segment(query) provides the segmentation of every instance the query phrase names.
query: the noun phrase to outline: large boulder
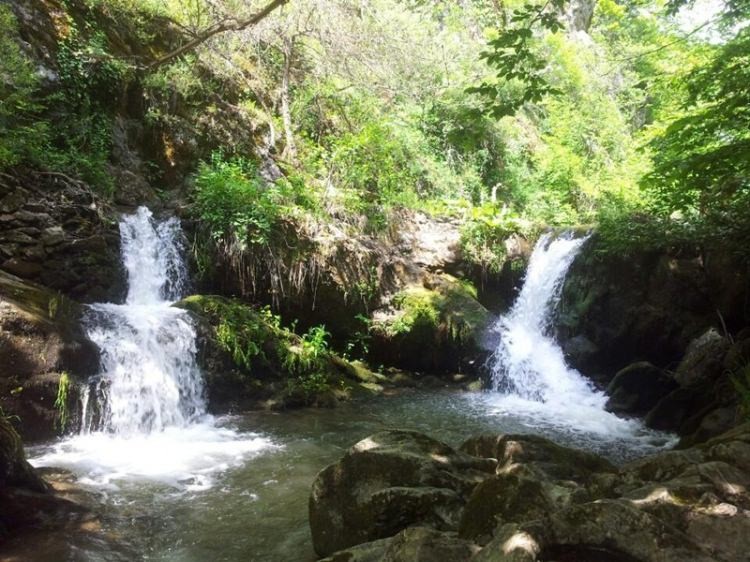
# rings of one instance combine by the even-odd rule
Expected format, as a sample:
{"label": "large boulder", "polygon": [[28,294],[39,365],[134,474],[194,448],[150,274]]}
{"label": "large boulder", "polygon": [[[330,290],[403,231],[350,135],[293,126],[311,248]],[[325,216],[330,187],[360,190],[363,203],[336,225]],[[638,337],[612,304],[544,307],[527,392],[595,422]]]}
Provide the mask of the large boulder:
{"label": "large boulder", "polygon": [[675,374],[676,382],[682,387],[697,387],[707,383],[711,383],[723,374],[724,369],[723,365],[725,356],[730,347],[730,343],[728,339],[720,335],[714,328],[710,328],[699,337],[692,341],[688,347],[685,354],[677,368]]}
{"label": "large boulder", "polygon": [[498,459],[497,474],[479,484],[470,497],[463,512],[459,532],[460,537],[482,544],[488,543],[498,527],[511,522],[521,522],[538,519],[546,513],[562,509],[572,504],[592,500],[600,495],[600,476],[616,473],[615,467],[606,460],[594,454],[560,446],[542,437],[530,435],[482,435],[468,440],[462,445],[461,450],[470,454],[482,457],[493,457]]}
{"label": "large boulder", "polygon": [[558,512],[551,513],[545,518],[520,525],[508,524],[499,531],[497,537],[474,558],[472,562],[533,562],[545,560],[569,560],[579,562],[682,562],[689,560],[704,562],[719,561],[689,537],[625,501],[615,500],[602,500],[573,506]]}
{"label": "large boulder", "polygon": [[[475,562],[532,562],[553,560],[583,562],[681,562],[685,560],[724,562],[746,560],[750,545],[750,422],[686,450],[671,450],[630,462],[619,469],[590,453],[564,448],[539,437],[485,435],[467,440],[462,450],[479,455],[475,460],[488,464],[487,454],[499,459],[494,476],[486,477],[480,472],[478,485],[472,481],[452,485],[453,489],[474,488],[462,510],[459,536],[438,528],[461,502],[449,505],[439,501],[416,516],[410,501],[393,503],[391,510],[382,510],[371,500],[395,480],[394,470],[412,483],[415,472],[441,480],[440,489],[467,460],[454,458],[455,451],[422,435],[406,432],[385,432],[362,441],[339,463],[323,471],[316,482],[311,503],[311,523],[338,533],[352,518],[362,525],[355,540],[371,542],[339,551],[328,560],[332,562],[410,562],[414,560],[471,560]],[[378,451],[378,441],[388,441],[385,458],[361,458],[359,468],[344,463],[348,457],[357,456],[357,449]],[[325,518],[313,512],[315,495],[327,492]],[[373,529],[385,529],[392,534],[388,524],[406,527],[394,538],[385,538]],[[382,516],[366,519],[361,514],[373,509]],[[447,468],[435,474],[435,460]],[[320,538],[321,529],[313,527],[313,539]],[[399,480],[391,498],[403,487]]]}
{"label": "large boulder", "polygon": [[641,415],[645,414],[657,404],[660,399],[679,386],[672,376],[648,362],[636,362],[619,371],[607,388],[608,400],[606,406],[607,410],[619,414],[626,414]]}
{"label": "large boulder", "polygon": [[468,370],[477,365],[492,350],[485,345],[485,332],[493,317],[486,308],[478,302],[476,290],[469,284],[446,274],[430,276],[424,283],[409,285],[393,297],[389,307],[376,311],[370,331],[372,337],[370,353],[374,362],[392,365],[414,371],[445,373]]}
{"label": "large boulder", "polygon": [[327,556],[351,546],[392,536],[409,526],[420,526],[442,531],[455,531],[458,527],[463,506],[475,487],[495,471],[496,463],[493,459],[477,458],[455,450],[447,445],[418,433],[409,431],[384,431],[371,436],[354,445],[341,460],[320,472],[313,485],[309,505],[310,524],[315,551],[321,556]]}
{"label": "large boulder", "polygon": [[598,473],[615,472],[615,468],[610,462],[596,454],[559,445],[541,436],[522,434],[483,434],[469,439],[461,445],[461,451],[476,457],[497,459],[499,473],[521,464],[531,468],[543,476],[559,480],[576,480],[587,481],[593,475]]}
{"label": "large boulder", "polygon": [[88,339],[81,326],[82,307],[58,293],[0,271],[0,366],[0,406],[7,415],[14,415],[21,420],[19,430],[24,438],[30,440],[46,438],[65,429],[77,405],[77,399],[72,389],[75,379],[82,380],[98,371],[99,363],[99,349]]}
{"label": "large boulder", "polygon": [[728,352],[733,349],[728,339],[722,336],[712,327],[691,342],[685,355],[675,370],[675,381],[679,386],[660,399],[646,415],[645,419],[647,426],[660,430],[675,431],[685,437],[681,446],[688,446],[720,434],[737,424],[737,395],[730,373],[726,367]]}
{"label": "large boulder", "polygon": [[747,269],[722,248],[710,248],[702,252],[694,248],[674,248],[661,250],[635,251],[630,254],[612,252],[598,234],[594,235],[585,245],[572,264],[564,282],[556,325],[562,345],[574,367],[594,379],[604,388],[610,383],[614,374],[635,361],[647,361],[661,368],[670,368],[681,359],[691,341],[719,322],[718,310],[729,332],[736,332],[750,321],[745,304],[750,296]]}

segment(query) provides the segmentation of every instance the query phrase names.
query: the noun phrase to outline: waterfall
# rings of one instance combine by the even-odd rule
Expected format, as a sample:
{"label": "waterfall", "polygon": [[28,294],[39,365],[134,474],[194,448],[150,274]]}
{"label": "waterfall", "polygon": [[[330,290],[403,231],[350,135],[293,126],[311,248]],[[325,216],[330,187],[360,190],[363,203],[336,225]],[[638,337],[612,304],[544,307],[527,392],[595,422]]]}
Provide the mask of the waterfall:
{"label": "waterfall", "polygon": [[552,336],[552,317],[559,299],[566,273],[585,240],[568,234],[555,237],[551,234],[545,234],[538,242],[532,254],[522,289],[512,309],[498,320],[495,329],[500,335],[500,340],[492,361],[492,384],[496,391],[517,395],[525,399],[542,402],[566,400],[587,400],[604,398],[593,391],[588,381],[577,371],[567,366],[561,349]]}
{"label": "waterfall", "polygon": [[496,321],[494,330],[499,336],[499,342],[490,362],[493,392],[486,398],[486,406],[490,411],[503,416],[524,420],[525,425],[536,430],[550,429],[559,432],[576,434],[580,440],[597,435],[613,440],[629,441],[638,436],[655,435],[643,427],[639,421],[619,418],[605,410],[606,398],[604,393],[595,389],[588,379],[567,364],[562,350],[554,339],[552,321],[567,271],[587,238],[568,233],[557,236],[548,233],[540,238],[532,254],[521,291],[511,310]]}
{"label": "waterfall", "polygon": [[196,334],[190,315],[185,311],[172,307],[173,302],[183,296],[188,284],[187,270],[183,257],[183,236],[178,218],[157,221],[145,206],[123,217],[120,224],[122,261],[128,277],[128,293],[124,304],[103,303],[90,305],[84,323],[89,337],[99,347],[101,354],[100,371],[81,392],[82,429],[79,434],[51,445],[43,454],[31,460],[34,465],[62,467],[79,473],[82,483],[110,487],[121,481],[146,479],[189,490],[206,489],[214,483],[214,474],[245,461],[251,455],[275,446],[270,440],[252,433],[240,433],[221,424],[206,412],[202,372],[196,362]]}
{"label": "waterfall", "polygon": [[[148,209],[142,206],[134,215],[126,216],[120,224],[123,263],[128,274],[128,293],[125,304],[97,304],[91,306],[85,322],[88,336],[101,349],[101,372],[94,382],[94,391],[85,395],[97,399],[96,408],[83,407],[84,411],[98,414],[99,419],[94,426],[116,434],[127,435],[163,430],[171,426],[185,426],[205,414],[202,377],[196,363],[195,331],[187,312],[171,307],[172,301],[181,297],[186,284],[186,272],[182,252],[182,234],[177,218],[156,222]],[[84,420],[84,432],[92,426],[91,420]]]}

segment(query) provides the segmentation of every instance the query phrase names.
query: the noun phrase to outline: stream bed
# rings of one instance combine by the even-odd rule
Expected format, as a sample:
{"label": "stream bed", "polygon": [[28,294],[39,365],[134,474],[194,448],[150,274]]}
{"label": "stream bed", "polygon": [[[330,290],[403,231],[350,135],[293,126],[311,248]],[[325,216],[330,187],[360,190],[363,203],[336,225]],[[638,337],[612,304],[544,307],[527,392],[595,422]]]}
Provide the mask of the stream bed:
{"label": "stream bed", "polygon": [[33,464],[68,468],[78,477],[80,485],[96,492],[100,499],[106,542],[86,536],[67,535],[64,545],[51,546],[49,560],[59,560],[63,549],[68,560],[249,561],[314,561],[307,519],[307,501],[313,479],[322,468],[340,458],[348,447],[372,433],[389,428],[412,429],[457,446],[469,436],[484,432],[505,433],[540,433],[560,443],[597,451],[617,463],[653,452],[670,444],[669,437],[645,430],[638,424],[612,417],[614,424],[585,424],[582,430],[568,420],[546,416],[544,407],[534,411],[533,403],[523,404],[494,393],[462,393],[451,391],[404,390],[394,395],[381,397],[364,403],[345,403],[334,409],[309,409],[281,412],[261,411],[217,419],[215,425],[234,434],[239,443],[257,443],[255,450],[245,452],[238,462],[215,463],[207,453],[212,472],[209,480],[195,455],[181,460],[180,446],[196,451],[198,445],[189,438],[162,451],[166,459],[159,459],[158,446],[143,449],[142,464],[173,470],[176,462],[194,463],[198,479],[189,477],[191,466],[180,467],[181,480],[170,481],[145,471],[140,475],[111,473],[103,480],[101,469],[93,479],[91,464],[63,452],[65,441],[33,447],[28,451]]}

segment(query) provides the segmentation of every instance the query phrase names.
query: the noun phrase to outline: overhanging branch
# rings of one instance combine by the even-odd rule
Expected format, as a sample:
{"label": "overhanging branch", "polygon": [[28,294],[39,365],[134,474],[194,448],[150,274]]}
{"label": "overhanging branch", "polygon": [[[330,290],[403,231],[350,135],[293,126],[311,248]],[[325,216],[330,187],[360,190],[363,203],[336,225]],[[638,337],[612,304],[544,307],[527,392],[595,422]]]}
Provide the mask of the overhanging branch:
{"label": "overhanging branch", "polygon": [[225,20],[210,27],[200,34],[180,47],[152,62],[145,67],[145,71],[152,71],[195,49],[214,36],[229,31],[240,31],[257,24],[265,18],[276,9],[289,2],[289,0],[273,0],[265,6],[265,7],[248,18],[244,20],[238,21]]}

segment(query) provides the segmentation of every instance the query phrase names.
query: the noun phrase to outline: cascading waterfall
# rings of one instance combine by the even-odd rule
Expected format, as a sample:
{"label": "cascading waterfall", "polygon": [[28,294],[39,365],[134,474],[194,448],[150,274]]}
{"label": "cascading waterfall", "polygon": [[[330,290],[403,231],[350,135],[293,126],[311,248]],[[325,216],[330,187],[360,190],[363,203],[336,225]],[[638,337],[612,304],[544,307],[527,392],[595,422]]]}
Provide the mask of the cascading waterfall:
{"label": "cascading waterfall", "polygon": [[605,410],[606,395],[595,388],[581,373],[567,365],[562,350],[552,335],[552,320],[566,274],[586,238],[567,233],[559,235],[547,234],[541,237],[532,254],[522,289],[512,309],[497,321],[494,330],[499,336],[499,342],[491,360],[492,385],[494,391],[488,399],[488,408],[498,414],[526,420],[524,425],[539,429],[548,428],[588,437],[597,435],[610,439],[631,439],[637,436],[657,437],[656,433],[648,431],[638,421],[619,418]]}
{"label": "cascading waterfall", "polygon": [[581,374],[567,366],[562,351],[550,333],[552,328],[552,315],[559,300],[562,287],[567,271],[585,240],[566,233],[554,239],[552,234],[545,234],[538,242],[531,257],[522,289],[514,305],[508,314],[499,319],[495,329],[500,333],[500,341],[494,354],[492,370],[494,390],[515,394],[525,399],[543,402],[554,400],[584,400],[588,402],[602,397],[595,393]]}
{"label": "cascading waterfall", "polygon": [[242,434],[220,426],[206,412],[202,374],[196,362],[196,333],[188,313],[170,305],[182,296],[187,286],[187,273],[183,258],[182,234],[178,218],[156,221],[148,209],[142,206],[132,215],[124,216],[120,224],[122,261],[128,275],[128,292],[125,304],[100,303],[90,306],[85,323],[88,335],[101,350],[101,371],[82,392],[82,428],[80,434],[56,444],[51,450],[31,461],[38,466],[57,466],[85,472],[84,482],[108,485],[122,479],[149,479],[191,489],[201,489],[211,485],[211,474],[243,461],[248,455],[273,446],[269,440],[252,434]]}
{"label": "cascading waterfall", "polygon": [[[172,426],[185,426],[205,414],[202,377],[195,361],[195,331],[186,312],[170,305],[181,296],[186,283],[186,270],[182,256],[181,233],[178,219],[173,218],[156,224],[149,209],[141,207],[135,214],[124,218],[120,225],[123,262],[127,272],[129,289],[125,305],[101,304],[92,305],[86,323],[89,337],[101,350],[102,371],[94,384],[94,391],[84,396],[97,398],[97,408],[83,407],[84,412],[99,414],[98,427],[119,435],[131,435],[163,430]],[[91,419],[84,421],[84,431],[88,431],[93,424]]]}

